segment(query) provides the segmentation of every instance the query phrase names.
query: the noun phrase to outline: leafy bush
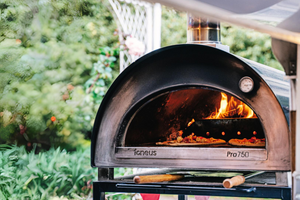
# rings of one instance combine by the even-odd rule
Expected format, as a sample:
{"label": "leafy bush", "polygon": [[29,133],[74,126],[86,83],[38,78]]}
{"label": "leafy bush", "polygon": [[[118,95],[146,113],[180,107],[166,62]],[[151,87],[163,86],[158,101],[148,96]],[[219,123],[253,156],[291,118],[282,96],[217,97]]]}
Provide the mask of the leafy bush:
{"label": "leafy bush", "polygon": [[98,62],[94,63],[90,74],[91,78],[87,80],[85,84],[86,92],[89,96],[88,101],[91,102],[91,101],[97,105],[99,105],[101,102],[108,89],[107,85],[108,86],[112,83],[113,77],[112,68],[113,70],[116,60],[117,62],[117,57],[119,54],[119,48],[115,48],[105,47],[104,48],[100,48],[100,53]]}
{"label": "leafy bush", "polygon": [[187,41],[187,14],[183,12],[179,12],[164,6],[162,6],[162,14],[161,41],[161,45],[162,47],[172,45],[181,44],[185,44]]}
{"label": "leafy bush", "polygon": [[[112,35],[116,27],[113,18],[104,1],[91,0],[57,1],[41,1],[37,0],[29,1],[18,0],[14,1],[6,0],[0,2],[1,21],[0,30],[0,143],[13,143],[17,141],[19,145],[24,144],[30,147],[32,143],[36,143],[41,147],[49,149],[51,145],[62,146],[69,149],[77,146],[86,144],[85,138],[91,133],[94,115],[99,105],[85,100],[86,96],[84,84],[90,77],[93,64],[99,61],[99,46],[114,46],[117,42],[117,37]],[[111,81],[103,81],[100,86],[105,91]]]}
{"label": "leafy bush", "polygon": [[284,70],[280,64],[276,59],[272,52],[271,43],[271,39],[269,35],[257,32],[252,30],[248,30],[244,28],[240,28],[228,25],[225,24],[222,28],[222,40],[223,44],[230,46],[230,51],[235,54],[242,57],[246,58],[277,69]]}
{"label": "leafy bush", "polygon": [[[56,149],[52,148],[48,151],[36,153],[34,148],[32,152],[27,152],[24,146],[19,147],[14,145],[12,146],[2,144],[0,147],[0,199],[7,199],[11,200],[20,199],[26,200],[57,199],[89,199],[92,195],[92,181],[97,180],[97,168],[90,168],[90,149],[77,149],[77,151],[71,152],[67,152],[58,148]],[[133,172],[131,168],[115,168],[114,173],[115,177],[132,174]],[[133,195],[125,194],[108,194],[109,199],[123,199],[128,198]]]}
{"label": "leafy bush", "polygon": [[[278,69],[283,70],[283,69],[276,59],[272,52],[271,45],[271,39],[269,35],[264,34],[251,30],[226,24],[221,23],[221,41],[224,45],[228,45],[230,48],[230,52],[240,56],[272,67]],[[183,12],[179,12],[168,8],[163,6],[162,13],[162,46],[165,46],[177,44],[183,44],[187,42],[187,14]]]}
{"label": "leafy bush", "polygon": [[97,178],[96,169],[92,169],[89,164],[90,162],[90,153],[89,149],[85,150],[77,150],[76,152],[70,153],[60,149],[61,148],[53,149],[53,148],[46,152],[41,152],[35,155],[34,151],[27,153],[24,147],[10,146],[0,145],[0,199],[26,199],[35,200],[48,199],[52,196],[65,196],[73,198],[86,197],[91,194],[92,184],[91,180]]}

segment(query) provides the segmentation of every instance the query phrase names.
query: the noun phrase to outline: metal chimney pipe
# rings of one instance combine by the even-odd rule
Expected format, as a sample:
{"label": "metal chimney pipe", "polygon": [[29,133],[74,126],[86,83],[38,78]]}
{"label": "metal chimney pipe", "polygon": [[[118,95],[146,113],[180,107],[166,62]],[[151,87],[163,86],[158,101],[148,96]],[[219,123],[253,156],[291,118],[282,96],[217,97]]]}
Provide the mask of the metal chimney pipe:
{"label": "metal chimney pipe", "polygon": [[208,19],[192,16],[194,15],[188,14],[188,22],[187,39],[187,43],[202,44],[221,44],[220,39],[221,35],[220,30],[220,23],[218,22],[213,22]]}

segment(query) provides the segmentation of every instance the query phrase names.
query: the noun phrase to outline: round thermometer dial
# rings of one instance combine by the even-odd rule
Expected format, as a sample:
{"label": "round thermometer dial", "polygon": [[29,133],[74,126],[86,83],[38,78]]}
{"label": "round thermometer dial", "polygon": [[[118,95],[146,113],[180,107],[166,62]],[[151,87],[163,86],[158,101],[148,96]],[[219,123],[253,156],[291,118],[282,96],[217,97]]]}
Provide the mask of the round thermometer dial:
{"label": "round thermometer dial", "polygon": [[254,81],[252,80],[253,79],[247,76],[246,76],[242,78],[241,79],[239,83],[239,88],[240,88],[242,92],[247,93],[251,92],[253,90],[254,86]]}

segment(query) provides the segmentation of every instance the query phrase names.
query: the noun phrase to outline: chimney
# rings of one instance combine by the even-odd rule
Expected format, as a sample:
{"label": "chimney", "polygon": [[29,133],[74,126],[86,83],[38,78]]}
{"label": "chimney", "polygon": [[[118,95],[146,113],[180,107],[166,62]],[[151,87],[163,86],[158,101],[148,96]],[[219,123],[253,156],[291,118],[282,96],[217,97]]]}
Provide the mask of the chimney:
{"label": "chimney", "polygon": [[211,21],[208,19],[204,18],[196,17],[190,14],[188,14],[188,22],[187,39],[187,43],[192,44],[197,44],[206,45],[218,48],[223,50],[229,52],[229,46],[223,45],[220,43],[221,38],[220,23]]}

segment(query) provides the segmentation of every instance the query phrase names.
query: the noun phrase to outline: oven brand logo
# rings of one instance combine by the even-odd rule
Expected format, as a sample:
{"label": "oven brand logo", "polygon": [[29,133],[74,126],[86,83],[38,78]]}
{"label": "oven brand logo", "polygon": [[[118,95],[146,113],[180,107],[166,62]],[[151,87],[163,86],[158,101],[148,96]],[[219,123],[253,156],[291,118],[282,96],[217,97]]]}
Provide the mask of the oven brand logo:
{"label": "oven brand logo", "polygon": [[158,153],[154,150],[140,150],[134,149],[134,156],[156,156],[157,154]]}

